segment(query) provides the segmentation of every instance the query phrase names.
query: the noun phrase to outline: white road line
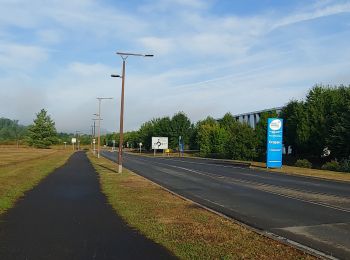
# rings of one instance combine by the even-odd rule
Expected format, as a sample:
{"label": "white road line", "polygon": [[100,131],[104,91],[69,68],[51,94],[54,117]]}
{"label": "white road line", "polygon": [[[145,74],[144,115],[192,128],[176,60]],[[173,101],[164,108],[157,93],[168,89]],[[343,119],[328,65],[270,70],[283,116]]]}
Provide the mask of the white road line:
{"label": "white road line", "polygon": [[235,168],[240,169],[249,170],[251,169],[237,166],[229,165],[231,166],[225,165],[215,164],[207,163],[191,162],[187,160],[172,159],[168,158],[156,158],[159,159],[167,161],[167,160],[171,161],[182,162],[194,164],[203,165],[208,165],[217,167],[230,168]]}
{"label": "white road line", "polygon": [[[257,190],[261,191],[279,196],[304,202],[332,209],[348,213],[350,213],[350,210],[345,209],[340,207],[334,206],[328,204],[307,200],[276,192],[264,190],[265,189],[259,189]],[[219,176],[223,178],[226,178],[226,176],[221,176],[216,174],[215,173],[213,177],[213,174],[190,169],[183,167],[171,165],[164,163],[158,162],[154,162],[154,163],[183,170],[205,176],[217,180]],[[261,183],[250,181],[235,179],[235,181],[229,180],[227,180],[231,183],[239,182],[249,184],[256,184],[261,185]],[[148,161],[146,160],[140,159],[140,160],[144,161]],[[275,188],[280,186],[276,186],[275,184]],[[286,188],[284,187],[280,187],[281,188]],[[270,185],[270,186],[274,186],[274,185]]]}
{"label": "white road line", "polygon": [[[227,178],[225,179],[229,180],[234,179],[238,181],[250,184],[263,185],[271,186],[281,188],[283,188],[299,192],[306,192],[311,193],[317,195],[323,195],[327,196],[340,197],[340,196],[335,194],[331,193],[318,192],[306,189],[300,189],[287,187],[279,185],[272,184],[255,181],[251,181],[239,178],[239,177],[233,175],[231,176],[226,176],[220,175],[216,173],[212,173],[206,172],[209,174],[214,175],[218,178],[223,179]],[[270,176],[253,174],[245,173],[238,173],[240,172],[234,174],[237,174],[245,176],[250,176],[255,177],[261,179],[268,179],[272,180],[274,179]],[[156,158],[158,159],[162,159],[165,161],[169,160],[173,161],[186,162],[188,161],[182,160],[176,160],[170,159]],[[341,199],[342,198],[346,198],[350,199],[350,197],[348,196],[341,196]],[[168,164],[164,164],[174,168],[175,166]],[[203,163],[187,162],[190,163],[197,164],[201,164]],[[140,160],[146,161],[148,160],[141,159]],[[207,165],[213,165],[211,164],[204,164]],[[235,167],[227,166],[233,168]],[[241,169],[245,169],[247,168],[243,168]],[[253,169],[248,169],[251,170]]]}

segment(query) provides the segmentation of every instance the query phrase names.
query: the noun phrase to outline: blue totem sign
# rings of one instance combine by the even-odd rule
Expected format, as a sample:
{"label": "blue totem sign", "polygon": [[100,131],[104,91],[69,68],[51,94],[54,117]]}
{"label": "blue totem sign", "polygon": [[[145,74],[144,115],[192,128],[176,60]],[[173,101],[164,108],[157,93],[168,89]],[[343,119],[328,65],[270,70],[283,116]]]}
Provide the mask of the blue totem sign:
{"label": "blue totem sign", "polygon": [[179,136],[179,151],[182,155],[184,151],[184,141],[182,137],[183,136]]}
{"label": "blue totem sign", "polygon": [[275,118],[268,118],[267,135],[267,159],[266,164],[267,168],[281,168],[282,166],[282,161],[283,139],[283,119]]}

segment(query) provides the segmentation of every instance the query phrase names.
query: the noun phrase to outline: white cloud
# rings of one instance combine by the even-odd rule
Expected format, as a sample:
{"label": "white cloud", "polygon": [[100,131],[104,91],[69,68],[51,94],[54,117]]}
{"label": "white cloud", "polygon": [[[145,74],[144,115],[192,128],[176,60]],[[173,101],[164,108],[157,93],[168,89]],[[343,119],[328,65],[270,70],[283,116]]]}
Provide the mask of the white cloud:
{"label": "white cloud", "polygon": [[[350,3],[336,4],[328,1],[321,4],[315,5],[304,5],[304,8],[289,14],[282,14],[270,11],[267,14],[243,17],[233,15],[229,16],[217,16],[211,15],[206,12],[201,12],[201,9],[193,11],[183,11],[182,9],[175,11],[176,15],[171,16],[172,22],[166,25],[172,27],[171,31],[167,32],[168,37],[144,37],[139,40],[144,48],[159,49],[160,53],[174,54],[182,52],[186,52],[186,54],[207,55],[214,54],[227,56],[232,55],[244,56],[249,49],[258,44],[260,40],[275,29],[315,19],[346,12],[350,12]],[[163,5],[170,6],[169,1],[159,1],[153,6]],[[155,26],[161,29],[162,33],[163,23],[160,23]],[[176,1],[172,6],[180,3]]]}
{"label": "white cloud", "polygon": [[37,35],[39,39],[40,42],[44,44],[57,44],[61,42],[62,40],[62,32],[58,30],[52,30],[44,29],[46,30],[41,30],[37,31]]}
{"label": "white cloud", "polygon": [[144,47],[144,48],[154,53],[155,51],[157,54],[158,55],[163,55],[167,54],[172,51],[173,51],[176,46],[176,45],[172,39],[155,37],[144,37],[139,40]]}
{"label": "white cloud", "polygon": [[34,0],[32,1],[2,1],[0,12],[0,28],[4,28],[12,26],[28,29],[35,29],[45,31],[47,26],[54,26],[67,31],[74,32],[75,36],[88,33],[98,37],[107,37],[111,38],[121,33],[139,32],[145,29],[147,25],[146,21],[141,21],[138,17],[131,14],[126,14],[112,6],[103,7],[98,1],[90,0],[60,1],[55,0],[49,2],[42,0]]}
{"label": "white cloud", "polygon": [[272,30],[281,27],[291,25],[297,23],[324,17],[338,14],[343,13],[349,13],[350,11],[350,3],[334,4],[328,5],[324,5],[327,3],[323,3],[323,5],[313,10],[309,11],[302,11],[292,14],[281,19],[275,22],[271,27]]}
{"label": "white cloud", "polygon": [[0,43],[0,67],[5,70],[14,69],[31,70],[38,65],[43,62],[47,60],[49,55],[47,50],[43,48],[35,46],[12,43]]}
{"label": "white cloud", "polygon": [[21,124],[27,125],[32,123],[33,118],[35,117],[35,113],[39,112],[40,109],[48,106],[47,99],[49,93],[44,89],[38,88],[36,82],[32,79],[26,76],[17,73],[16,78],[8,77],[0,77],[0,117],[4,117],[19,120]]}
{"label": "white cloud", "polygon": [[88,64],[80,62],[73,62],[68,65],[68,72],[76,76],[78,76],[82,78],[87,76],[90,78],[92,78],[96,76],[100,76],[106,77],[107,73],[112,70],[111,69],[111,68],[106,66],[106,65],[99,63],[92,64]]}
{"label": "white cloud", "polygon": [[[110,73],[120,73],[120,60],[112,55],[115,50],[130,50],[149,51],[155,53],[155,58],[146,63],[141,59],[127,59],[125,129],[137,129],[142,122],[158,116],[171,115],[180,110],[184,111],[195,121],[210,115],[220,117],[226,112],[239,113],[281,105],[292,97],[301,97],[315,82],[335,83],[346,83],[349,79],[347,72],[348,64],[350,49],[339,41],[329,44],[336,35],[318,34],[313,41],[306,35],[294,38],[287,33],[286,27],[301,22],[349,11],[348,4],[336,4],[332,1],[324,1],[318,5],[307,5],[291,14],[270,10],[265,13],[242,17],[235,14],[218,15],[210,11],[211,1],[169,0],[148,1],[147,6],[133,8],[135,12],[120,10],[118,6],[110,6],[94,0],[62,1],[54,0],[48,4],[44,1],[2,1],[0,13],[0,40],[0,63],[1,73],[11,70],[16,73],[20,70],[21,77],[0,78],[0,86],[12,86],[5,88],[1,87],[0,110],[15,118],[32,118],[44,105],[56,121],[59,130],[72,131],[88,131],[93,113],[97,112],[97,96],[112,96],[115,100],[102,103],[103,128],[117,130],[119,117],[120,79],[110,78]],[[12,26],[25,34],[11,31]],[[13,101],[18,109],[10,107]],[[279,46],[285,44],[289,44],[285,49]],[[307,27],[312,33],[313,27]],[[52,51],[52,46],[58,50]]]}
{"label": "white cloud", "polygon": [[195,0],[151,0],[145,4],[139,7],[139,9],[143,12],[153,13],[156,12],[177,12],[177,10],[187,9],[189,8],[192,10],[200,10],[205,9],[209,7],[211,1]]}

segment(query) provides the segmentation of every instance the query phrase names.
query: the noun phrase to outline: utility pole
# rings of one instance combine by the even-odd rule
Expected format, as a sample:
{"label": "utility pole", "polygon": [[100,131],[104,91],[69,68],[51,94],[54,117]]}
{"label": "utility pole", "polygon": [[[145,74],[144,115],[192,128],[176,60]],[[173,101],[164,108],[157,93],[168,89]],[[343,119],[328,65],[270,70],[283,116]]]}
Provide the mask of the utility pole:
{"label": "utility pole", "polygon": [[76,145],[77,149],[78,151],[80,148],[79,141],[80,143],[79,139],[79,135],[80,131],[76,131],[76,137],[77,147]]}
{"label": "utility pole", "polygon": [[[95,156],[96,152],[96,131],[95,129],[96,125],[96,121],[100,119],[97,118],[94,118],[92,119],[94,123],[93,128],[93,153]],[[93,114],[96,115],[97,117],[97,114]]]}
{"label": "utility pole", "polygon": [[115,53],[121,57],[123,61],[122,68],[122,76],[118,75],[111,75],[111,77],[121,77],[122,79],[121,99],[120,118],[120,132],[119,130],[120,136],[118,154],[118,173],[122,173],[122,162],[123,142],[123,133],[124,113],[124,96],[125,76],[125,69],[126,59],[130,56],[151,57],[155,55],[145,54],[128,53],[120,52]]}
{"label": "utility pole", "polygon": [[93,148],[93,142],[94,136],[93,131],[94,131],[93,127],[95,126],[91,125],[91,151]]}
{"label": "utility pole", "polygon": [[99,110],[98,114],[93,114],[98,116],[98,123],[99,121],[98,126],[98,148],[97,157],[100,158],[100,134],[101,118],[101,101],[103,100],[110,99],[114,99],[111,97],[107,97],[109,98],[103,97],[99,97],[97,98],[99,102]]}

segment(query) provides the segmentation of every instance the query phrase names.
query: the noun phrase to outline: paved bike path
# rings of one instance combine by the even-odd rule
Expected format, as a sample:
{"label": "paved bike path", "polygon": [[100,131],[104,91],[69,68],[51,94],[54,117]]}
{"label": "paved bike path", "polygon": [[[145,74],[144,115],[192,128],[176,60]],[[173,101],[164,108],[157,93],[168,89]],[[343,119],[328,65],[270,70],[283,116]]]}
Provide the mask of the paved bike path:
{"label": "paved bike path", "polygon": [[0,259],[117,259],[164,259],[175,258],[166,249],[146,238],[125,224],[121,218],[115,213],[100,190],[98,178],[85,153],[77,151],[68,161],[65,165],[56,170],[31,191],[12,209],[0,218]]}

